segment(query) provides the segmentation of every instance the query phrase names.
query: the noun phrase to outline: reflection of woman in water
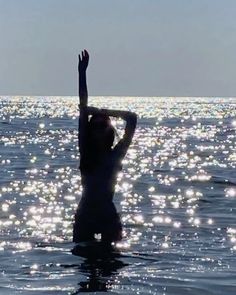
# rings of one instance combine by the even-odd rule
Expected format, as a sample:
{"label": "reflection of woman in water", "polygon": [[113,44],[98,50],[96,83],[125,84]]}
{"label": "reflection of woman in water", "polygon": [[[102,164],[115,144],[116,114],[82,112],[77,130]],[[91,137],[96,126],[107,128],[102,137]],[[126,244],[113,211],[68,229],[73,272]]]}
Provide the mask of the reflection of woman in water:
{"label": "reflection of woman in water", "polygon": [[[110,242],[122,240],[122,228],[120,219],[113,202],[117,173],[122,169],[121,162],[125,155],[130,144],[135,130],[137,119],[136,114],[128,111],[122,111],[99,109],[87,106],[88,97],[86,81],[86,70],[88,65],[89,55],[85,49],[79,57],[79,87],[80,107],[79,132],[80,167],[83,190],[81,199],[76,213],[73,234],[73,242],[93,241],[95,233],[100,234],[103,242]],[[115,135],[115,130],[110,121],[110,116],[115,117],[120,117],[126,121],[125,134],[115,147],[112,147]],[[89,114],[91,117],[89,121]]]}

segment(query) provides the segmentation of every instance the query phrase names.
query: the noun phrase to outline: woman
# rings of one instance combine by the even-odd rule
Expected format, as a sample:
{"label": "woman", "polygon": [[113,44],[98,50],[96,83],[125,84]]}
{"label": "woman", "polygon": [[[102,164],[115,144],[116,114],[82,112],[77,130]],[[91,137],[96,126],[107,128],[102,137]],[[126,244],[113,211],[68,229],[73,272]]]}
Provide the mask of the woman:
{"label": "woman", "polygon": [[[131,142],[136,126],[137,118],[136,114],[128,111],[122,111],[99,109],[87,106],[88,100],[88,96],[86,80],[86,71],[89,60],[89,55],[85,49],[79,56],[79,63],[78,67],[79,75],[79,90],[80,104],[79,133],[80,167],[82,184],[83,188],[82,197],[75,215],[75,220],[73,234],[73,242],[91,241],[95,239],[94,234],[101,234],[101,241],[110,243],[121,240],[122,236],[122,228],[120,219],[113,202],[117,173],[122,169],[121,162],[124,157]],[[120,117],[126,121],[125,134],[115,147],[112,148],[115,136],[115,130],[111,123],[110,116],[115,117]],[[89,121],[89,114],[91,117]]]}

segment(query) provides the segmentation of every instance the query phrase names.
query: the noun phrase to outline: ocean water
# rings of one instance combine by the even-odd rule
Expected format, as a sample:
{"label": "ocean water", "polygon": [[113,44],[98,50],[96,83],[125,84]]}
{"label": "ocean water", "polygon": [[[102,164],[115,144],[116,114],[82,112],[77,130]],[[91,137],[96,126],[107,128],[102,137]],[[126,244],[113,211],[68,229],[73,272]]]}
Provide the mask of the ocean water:
{"label": "ocean water", "polygon": [[[124,228],[124,240],[116,246],[121,250],[118,257],[94,261],[71,254],[73,216],[81,195],[80,175],[78,170],[79,154],[77,142],[78,108],[78,97],[0,97],[0,294],[79,294],[80,292],[125,294],[196,295],[236,295],[236,112],[236,98],[217,98],[95,97],[90,98],[90,104],[94,106],[135,111],[138,115],[138,123],[133,142],[123,163],[123,171],[119,174],[114,201],[121,215]],[[121,138],[125,124],[121,120],[112,120]]]}

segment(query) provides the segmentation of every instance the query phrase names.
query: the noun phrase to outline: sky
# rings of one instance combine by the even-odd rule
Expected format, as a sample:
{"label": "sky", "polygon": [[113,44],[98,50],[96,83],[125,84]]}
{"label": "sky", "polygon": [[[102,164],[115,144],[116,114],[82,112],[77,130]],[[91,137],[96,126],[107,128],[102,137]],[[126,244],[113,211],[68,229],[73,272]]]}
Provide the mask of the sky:
{"label": "sky", "polygon": [[90,62],[87,75],[88,81],[89,95],[144,96],[236,96],[236,0],[96,0],[0,0],[0,95],[77,95],[78,91],[77,75],[77,65],[78,53],[85,48],[90,52]]}

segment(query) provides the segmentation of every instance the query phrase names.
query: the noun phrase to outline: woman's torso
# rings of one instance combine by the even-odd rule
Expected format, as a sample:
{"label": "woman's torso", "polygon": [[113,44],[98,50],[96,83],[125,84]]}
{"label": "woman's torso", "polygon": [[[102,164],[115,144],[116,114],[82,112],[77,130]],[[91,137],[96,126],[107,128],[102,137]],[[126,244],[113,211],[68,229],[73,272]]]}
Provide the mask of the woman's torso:
{"label": "woman's torso", "polygon": [[80,203],[86,205],[86,204],[95,205],[100,205],[104,204],[108,202],[112,202],[113,197],[117,180],[117,174],[122,168],[120,161],[112,151],[103,156],[95,167],[89,171],[85,172],[81,171],[82,183],[83,189],[82,198]]}

